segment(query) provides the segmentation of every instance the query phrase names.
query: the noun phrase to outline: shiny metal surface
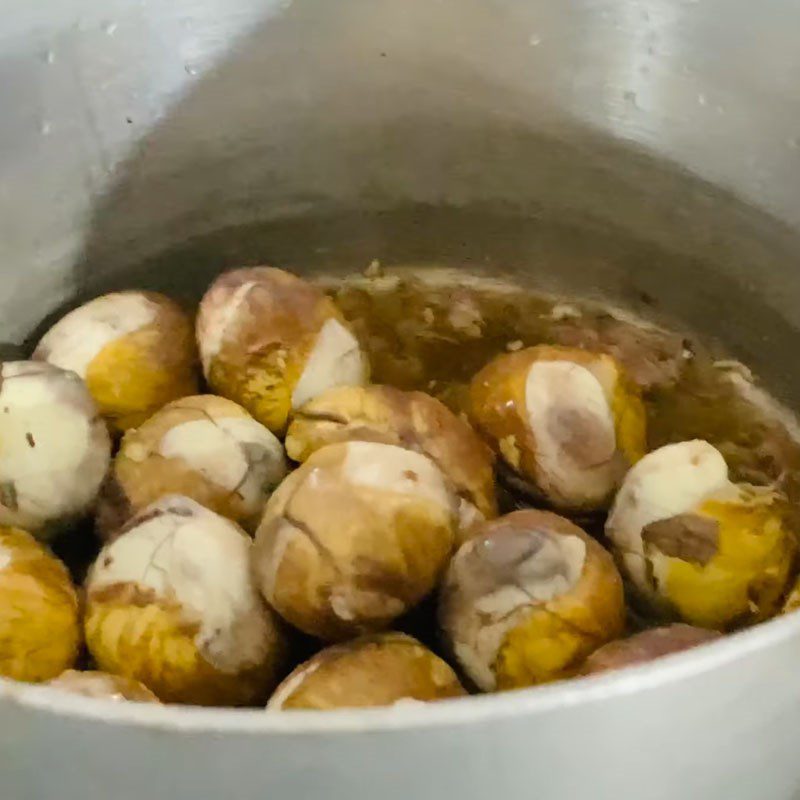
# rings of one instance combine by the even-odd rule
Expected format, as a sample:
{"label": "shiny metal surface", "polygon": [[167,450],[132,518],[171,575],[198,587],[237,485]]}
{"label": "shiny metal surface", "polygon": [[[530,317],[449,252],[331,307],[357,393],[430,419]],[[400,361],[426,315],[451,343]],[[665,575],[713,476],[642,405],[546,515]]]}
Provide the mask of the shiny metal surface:
{"label": "shiny metal surface", "polygon": [[[258,258],[314,269],[359,269],[372,259],[445,261],[585,294],[599,294],[636,309],[646,295],[658,298],[656,313],[725,342],[786,400],[800,408],[800,378],[788,358],[800,347],[800,47],[800,5],[789,0],[641,0],[294,0],[177,0],[169,5],[149,0],[61,0],[46,5],[0,0],[0,268],[4,279],[0,339],[19,343],[44,316],[75,295],[139,282],[188,295],[222,267]],[[800,617],[792,617],[641,671],[493,698],[392,712],[275,717],[252,712],[112,708],[5,683],[0,690],[0,770],[4,799],[214,797],[389,798],[707,798],[787,800],[800,795],[800,767],[793,746],[800,715]]]}

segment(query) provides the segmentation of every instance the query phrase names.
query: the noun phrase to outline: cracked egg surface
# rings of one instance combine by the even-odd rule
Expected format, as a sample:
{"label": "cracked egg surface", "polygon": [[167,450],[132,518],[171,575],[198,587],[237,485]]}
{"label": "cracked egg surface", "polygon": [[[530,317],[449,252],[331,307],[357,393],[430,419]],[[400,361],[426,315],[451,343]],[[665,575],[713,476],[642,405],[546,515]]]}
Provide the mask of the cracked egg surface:
{"label": "cracked egg surface", "polygon": [[197,338],[205,377],[214,391],[241,404],[260,422],[276,433],[283,432],[292,411],[331,386],[365,383],[368,375],[368,363],[357,340],[334,303],[315,286],[288,272],[268,267],[254,267],[223,273],[208,290],[201,301],[197,321]]}
{"label": "cracked egg surface", "polygon": [[126,433],[102,491],[97,516],[97,526],[103,538],[108,538],[135,513],[166,494],[181,494],[226,517],[252,532],[271,493],[286,475],[287,465],[282,444],[269,430],[250,416],[244,408],[227,399],[211,395],[185,397],[165,406],[142,425]]}
{"label": "cracked egg surface", "polygon": [[131,519],[113,542],[102,549],[90,572],[86,584],[85,634],[88,648],[99,669],[141,681],[163,701],[210,705],[241,705],[254,703],[272,688],[283,651],[282,635],[272,614],[260,598],[250,575],[251,539],[233,523],[185,497],[174,495],[162,498]]}
{"label": "cracked egg surface", "polygon": [[301,631],[332,641],[383,628],[433,591],[455,546],[457,522],[457,500],[436,464],[421,454],[392,445],[368,442],[347,442],[321,448],[283,482],[270,500],[256,534],[254,564],[263,596],[281,616]]}
{"label": "cracked egg surface", "polygon": [[780,607],[797,545],[790,522],[787,499],[773,488],[731,483],[727,465],[720,452],[707,442],[696,440],[665,446],[647,455],[627,474],[606,524],[606,533],[614,547],[623,570],[655,612],[708,628],[724,629],[773,616]]}
{"label": "cracked egg surface", "polygon": [[154,292],[123,291],[97,297],[62,317],[41,339],[32,357],[76,373],[84,380],[101,413],[115,431],[122,432],[142,422],[164,404],[176,398],[197,393],[197,357],[190,318],[172,299]]}
{"label": "cracked egg surface", "polygon": [[493,444],[509,468],[546,502],[557,508],[575,511],[599,509],[607,506],[627,469],[643,455],[646,447],[645,412],[638,390],[629,380],[613,357],[572,348],[538,346],[496,357],[474,377],[470,387],[471,417]]}
{"label": "cracked egg surface", "polygon": [[295,414],[286,436],[287,453],[294,460],[302,462],[324,445],[348,441],[369,441],[390,444],[419,452],[432,460],[451,484],[459,499],[459,536],[466,539],[477,522],[497,516],[497,509],[492,452],[468,423],[448,409],[442,402],[423,392],[410,392],[383,385],[332,388],[300,408]]}
{"label": "cracked egg surface", "polygon": [[45,363],[33,361],[17,361],[0,363],[0,524],[21,527],[47,540],[90,510],[109,464],[111,445],[107,430],[85,385],[76,374]]}
{"label": "cracked egg surface", "polygon": [[441,593],[439,619],[452,653],[475,684],[484,691],[510,689],[542,683],[569,676],[591,652],[624,632],[625,610],[622,581],[609,554],[585,532],[567,520],[549,512],[524,509],[486,523],[474,538],[462,545],[451,562]]}

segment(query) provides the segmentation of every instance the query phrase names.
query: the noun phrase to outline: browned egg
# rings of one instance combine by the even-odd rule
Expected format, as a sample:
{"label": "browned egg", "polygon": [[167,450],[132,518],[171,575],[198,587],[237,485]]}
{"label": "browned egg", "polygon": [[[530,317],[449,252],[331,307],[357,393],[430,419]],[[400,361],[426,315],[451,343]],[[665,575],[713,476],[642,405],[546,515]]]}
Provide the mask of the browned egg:
{"label": "browned egg", "polygon": [[677,653],[720,638],[721,633],[678,623],[662,627],[646,630],[626,638],[612,642],[598,649],[587,658],[580,670],[580,674],[588,675],[646,663],[666,655]]}
{"label": "browned egg", "polygon": [[359,638],[347,643],[326,648],[296,668],[278,687],[269,702],[268,708],[273,710],[302,709],[322,710],[347,707],[364,707],[393,705],[410,702],[426,702],[465,695],[465,691],[450,666],[412,637],[397,633],[385,633]]}
{"label": "browned egg", "polygon": [[460,538],[466,538],[477,522],[497,516],[497,503],[494,482],[493,458],[490,450],[468,423],[451,411],[440,401],[423,392],[401,390],[384,385],[333,388],[325,392],[298,410],[287,432],[286,445],[288,455],[296,461],[303,462],[314,452],[328,444],[350,441],[371,441],[395,445],[421,453],[429,458],[438,466],[458,496]]}
{"label": "browned egg", "polygon": [[452,560],[440,596],[440,622],[451,651],[470,678],[484,691],[523,687],[568,676],[595,649],[622,634],[626,622],[622,582],[611,557],[594,539],[568,520],[546,511],[520,510],[484,524],[469,541],[463,544]]}
{"label": "browned egg", "polygon": [[324,446],[288,477],[270,499],[255,538],[253,558],[254,573],[264,598],[285,620],[306,633],[327,640],[337,640],[385,628],[435,589],[456,544],[458,502],[441,472],[430,459],[414,451],[387,444],[354,441]]}
{"label": "browned egg", "polygon": [[99,671],[90,671],[67,670],[49,682],[50,685],[71,693],[94,698],[118,701],[128,701],[150,703],[159,703],[158,699],[154,693],[139,681],[122,675],[115,675]]}

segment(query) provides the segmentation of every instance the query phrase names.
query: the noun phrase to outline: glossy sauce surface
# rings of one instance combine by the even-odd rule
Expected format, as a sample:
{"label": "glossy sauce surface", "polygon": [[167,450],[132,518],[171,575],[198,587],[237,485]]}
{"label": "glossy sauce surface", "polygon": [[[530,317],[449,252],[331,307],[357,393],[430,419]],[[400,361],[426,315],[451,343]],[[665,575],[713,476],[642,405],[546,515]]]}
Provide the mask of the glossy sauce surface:
{"label": "glossy sauce surface", "polygon": [[369,354],[373,382],[430,392],[458,412],[465,409],[467,384],[474,374],[496,354],[542,343],[575,346],[607,352],[619,358],[631,378],[642,388],[648,416],[648,449],[694,437],[706,439],[723,453],[731,469],[731,479],[762,485],[776,484],[794,500],[800,499],[800,445],[794,435],[795,419],[759,388],[746,366],[725,358],[694,338],[594,304],[540,294],[517,286],[436,269],[393,270],[386,275],[375,262],[364,275],[322,282],[353,325]]}

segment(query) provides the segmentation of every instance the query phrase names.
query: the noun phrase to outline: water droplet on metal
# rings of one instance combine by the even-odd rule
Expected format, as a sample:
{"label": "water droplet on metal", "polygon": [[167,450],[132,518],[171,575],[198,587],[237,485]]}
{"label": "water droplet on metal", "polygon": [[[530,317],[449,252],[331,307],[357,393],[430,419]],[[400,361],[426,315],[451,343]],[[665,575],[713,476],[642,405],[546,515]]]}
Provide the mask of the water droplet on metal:
{"label": "water droplet on metal", "polygon": [[106,35],[113,36],[117,30],[118,26],[117,22],[109,22],[102,23],[101,29]]}
{"label": "water droplet on metal", "polygon": [[198,68],[192,65],[186,65],[185,64],[184,69],[187,74],[191,76],[194,76],[198,74]]}
{"label": "water droplet on metal", "polygon": [[39,131],[41,135],[46,136],[50,134],[51,130],[51,126],[50,122],[45,120],[46,121],[42,121],[39,127]]}
{"label": "water droplet on metal", "polygon": [[43,56],[43,61],[47,64],[53,64],[55,61],[55,52],[52,50],[47,50]]}
{"label": "water droplet on metal", "polygon": [[706,96],[702,93],[697,94],[697,100],[698,104],[702,106],[706,106],[707,104],[707,100]]}
{"label": "water droplet on metal", "polygon": [[540,45],[542,40],[540,36],[534,34],[530,36],[529,41],[529,45],[533,47]]}

